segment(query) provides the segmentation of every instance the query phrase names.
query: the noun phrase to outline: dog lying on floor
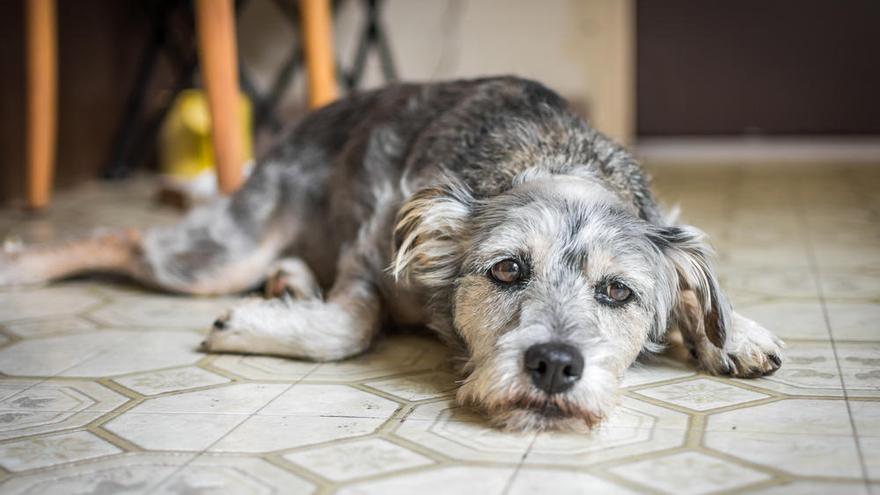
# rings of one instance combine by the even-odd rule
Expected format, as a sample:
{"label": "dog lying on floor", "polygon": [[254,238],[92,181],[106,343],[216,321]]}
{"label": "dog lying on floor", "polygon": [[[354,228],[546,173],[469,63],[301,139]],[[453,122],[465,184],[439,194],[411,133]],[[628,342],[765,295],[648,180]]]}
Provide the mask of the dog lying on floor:
{"label": "dog lying on floor", "polygon": [[621,376],[641,353],[659,351],[670,329],[678,328],[700,366],[711,373],[754,378],[779,369],[782,342],[758,324],[735,313],[718,285],[705,236],[696,228],[667,222],[651,195],[647,176],[629,154],[574,115],[558,95],[535,82],[509,77],[430,84],[402,84],[351,96],[308,115],[257,167],[239,193],[193,212],[176,226],[103,235],[58,245],[9,250],[0,257],[0,285],[43,282],[87,271],[116,271],[163,290],[192,294],[236,293],[265,284],[269,299],[243,303],[218,319],[204,342],[206,351],[263,354],[322,361],[343,359],[365,351],[382,327],[390,324],[427,326],[445,340],[462,363],[458,400],[482,411],[493,424],[510,429],[580,428],[596,424],[613,409]]}

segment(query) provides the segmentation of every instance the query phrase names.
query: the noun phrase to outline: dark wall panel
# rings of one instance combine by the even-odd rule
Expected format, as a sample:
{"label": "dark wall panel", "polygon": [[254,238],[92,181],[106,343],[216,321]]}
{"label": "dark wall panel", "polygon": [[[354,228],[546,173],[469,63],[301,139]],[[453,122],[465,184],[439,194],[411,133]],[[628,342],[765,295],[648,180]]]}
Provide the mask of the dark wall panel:
{"label": "dark wall panel", "polygon": [[637,0],[637,131],[640,136],[752,134],[880,134],[880,0]]}

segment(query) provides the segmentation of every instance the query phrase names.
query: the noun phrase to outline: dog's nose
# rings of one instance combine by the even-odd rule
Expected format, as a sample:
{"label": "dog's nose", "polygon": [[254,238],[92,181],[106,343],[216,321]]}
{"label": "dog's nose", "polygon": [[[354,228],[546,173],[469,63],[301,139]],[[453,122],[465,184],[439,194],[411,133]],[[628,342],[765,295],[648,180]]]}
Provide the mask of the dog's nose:
{"label": "dog's nose", "polygon": [[581,377],[583,370],[584,362],[582,354],[572,346],[560,343],[547,343],[532,345],[525,353],[525,367],[535,385],[540,389],[549,394],[561,393],[571,388]]}

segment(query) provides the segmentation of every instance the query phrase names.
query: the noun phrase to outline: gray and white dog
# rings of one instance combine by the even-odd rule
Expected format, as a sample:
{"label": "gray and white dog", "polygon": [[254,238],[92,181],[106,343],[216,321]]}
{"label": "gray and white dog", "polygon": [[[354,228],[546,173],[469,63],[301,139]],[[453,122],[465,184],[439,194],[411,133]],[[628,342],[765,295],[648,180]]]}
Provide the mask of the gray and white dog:
{"label": "gray and white dog", "polygon": [[366,351],[381,328],[388,325],[425,326],[437,333],[461,360],[458,400],[482,411],[492,423],[508,429],[582,428],[598,423],[614,406],[622,373],[643,353],[661,349],[667,333],[676,327],[701,367],[712,373],[751,378],[774,372],[780,365],[781,341],[756,323],[735,313],[718,285],[705,236],[697,228],[669,223],[652,197],[647,176],[628,153],[573,114],[558,95],[537,83],[512,76],[431,84],[401,84],[351,96],[307,115],[271,154],[262,159],[243,188],[233,196],[191,213],[176,226],[98,236],[60,245],[11,250],[0,256],[0,284],[40,282],[87,271],[116,271],[163,290],[194,294],[242,292],[265,282],[269,294],[282,297],[245,303],[217,319],[203,346],[207,351],[280,355],[321,361],[342,359]]}

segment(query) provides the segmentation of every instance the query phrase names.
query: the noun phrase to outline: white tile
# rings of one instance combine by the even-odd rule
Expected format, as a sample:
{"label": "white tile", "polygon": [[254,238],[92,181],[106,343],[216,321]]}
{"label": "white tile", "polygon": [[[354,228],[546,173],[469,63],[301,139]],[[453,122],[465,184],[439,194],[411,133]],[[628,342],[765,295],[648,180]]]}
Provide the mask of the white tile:
{"label": "white tile", "polygon": [[175,328],[208,329],[215,319],[236,303],[234,298],[198,298],[178,296],[164,296],[153,294],[140,294],[132,297],[118,297],[111,303],[91,313],[94,319],[110,326],[127,327],[131,326],[142,327]]}
{"label": "white tile", "polygon": [[293,382],[298,381],[310,375],[320,364],[314,362],[285,358],[262,356],[248,356],[226,354],[211,357],[211,363],[214,367],[247,379],[258,380],[280,380]]}
{"label": "white tile", "polygon": [[282,384],[264,384],[249,383],[245,384],[237,384],[149,399],[129,411],[133,413],[202,413],[225,414],[252,414],[283,392],[290,385]]}
{"label": "white tile", "polygon": [[64,316],[53,318],[46,318],[35,320],[27,320],[8,323],[3,326],[13,334],[23,338],[41,337],[56,334],[65,334],[92,331],[98,327],[94,323],[78,316]]}
{"label": "white tile", "polygon": [[122,452],[120,449],[91,433],[81,431],[15,441],[0,445],[0,465],[11,471],[21,471],[116,454]]}
{"label": "white tile", "polygon": [[146,493],[192,458],[192,454],[156,454],[140,453],[123,455],[104,459],[16,477],[5,481],[0,487],[4,494],[13,494],[68,495],[76,493],[114,494],[141,494]]}
{"label": "white tile", "polygon": [[823,400],[790,399],[716,414],[708,418],[705,436],[705,446],[753,462],[788,471],[794,474],[853,477],[860,475],[859,462],[846,405],[843,400]]}
{"label": "white tile", "polygon": [[267,452],[318,444],[335,440],[365,435],[374,432],[385,420],[375,418],[292,416],[252,416],[240,425],[209,450],[213,452],[239,452],[246,453]]}
{"label": "white tile", "polygon": [[434,372],[367,382],[370,387],[409,401],[416,401],[440,397],[454,393],[457,388],[454,375],[446,372]]}
{"label": "white tile", "polygon": [[621,384],[624,388],[640,386],[663,381],[695,375],[695,369],[691,366],[674,361],[670,359],[660,358],[642,362],[637,362],[627,369]]}
{"label": "white tile", "polygon": [[247,418],[245,414],[174,413],[149,413],[127,412],[104,425],[105,429],[145,449],[152,450],[181,451],[192,451],[199,452],[206,449]]}
{"label": "white tile", "polygon": [[675,454],[625,464],[613,467],[609,471],[623,478],[639,483],[648,489],[659,490],[666,493],[688,495],[698,495],[739,488],[758,482],[770,479],[771,475],[697,452],[683,452]]}
{"label": "white tile", "polygon": [[126,398],[97,383],[81,381],[63,381],[49,380],[44,382],[32,381],[21,381],[28,385],[23,389],[0,400],[0,439],[51,432],[85,425],[128,401]]}
{"label": "white tile", "polygon": [[751,391],[729,384],[705,378],[699,378],[682,382],[643,389],[635,393],[697,411],[702,411],[744,403],[762,399],[769,397],[768,395]]}
{"label": "white tile", "polygon": [[735,306],[737,311],[747,317],[756,321],[782,339],[810,339],[829,340],[829,334],[821,302],[817,300],[788,301],[782,300],[767,300],[752,304]]}
{"label": "white tile", "polygon": [[880,437],[880,401],[873,400],[871,401],[865,401],[851,400],[849,404],[850,411],[859,437],[869,436]]}
{"label": "white tile", "polygon": [[864,481],[854,481],[846,483],[842,482],[797,481],[793,481],[763,489],[756,490],[752,493],[763,495],[788,495],[792,494],[805,495],[826,495],[830,494],[839,495],[869,495],[866,487]]}
{"label": "white tile", "polygon": [[259,412],[260,415],[321,416],[342,416],[376,418],[384,419],[389,417],[398,409],[398,404],[392,401],[380,397],[345,385],[309,384],[298,384],[286,391]]}
{"label": "white tile", "polygon": [[168,392],[184,390],[230,382],[227,378],[196,367],[185,367],[174,369],[143,373],[118,378],[113,380],[128,388],[147,396]]}
{"label": "white tile", "polygon": [[471,410],[440,402],[421,405],[396,428],[395,433],[401,437],[450,457],[463,460],[477,461],[519,462],[533,441],[536,433],[510,433],[491,427]]}
{"label": "white tile", "polygon": [[[770,469],[776,469],[802,476],[814,476],[843,477],[857,479],[861,477],[860,463],[853,436],[806,433],[780,434],[748,430],[738,431],[706,431],[704,442],[706,447],[738,458],[750,463],[763,465]],[[804,427],[804,422],[794,422]]]}
{"label": "white tile", "polygon": [[344,481],[356,478],[393,472],[399,470],[434,463],[430,459],[383,439],[374,438],[330,445],[287,454],[284,458],[324,477],[334,481]]}
{"label": "white tile", "polygon": [[459,495],[501,495],[508,481],[513,474],[513,468],[503,467],[450,466],[407,474],[391,478],[365,482],[354,484],[339,491],[338,495],[409,495],[416,493],[425,495],[453,493]]}
{"label": "white tile", "polygon": [[28,289],[0,292],[0,321],[10,321],[78,314],[102,303],[101,298],[79,285],[72,284],[36,289]]}
{"label": "white tile", "polygon": [[836,340],[880,341],[880,304],[855,302],[850,303],[838,302],[827,302],[826,306],[835,341]]}
{"label": "white tile", "polygon": [[804,267],[754,266],[747,267],[743,266],[730,267],[722,264],[719,268],[722,278],[722,286],[737,290],[767,297],[780,298],[810,298],[814,299],[819,297],[818,287],[810,269]]}
{"label": "white tile", "polygon": [[714,414],[707,419],[707,431],[741,431],[762,432],[777,434],[840,435],[851,435],[851,427],[846,403],[842,400],[786,399],[778,401]]}
{"label": "white tile", "polygon": [[605,421],[586,433],[546,432],[539,433],[525,460],[525,464],[542,464],[586,466],[602,461],[662,450],[680,446],[684,443],[688,424],[688,417],[684,414],[626,397],[617,408]]}
{"label": "white tile", "polygon": [[555,471],[547,469],[532,469],[524,468],[519,470],[510,487],[509,495],[533,495],[543,493],[551,493],[555,495],[585,495],[592,494],[615,495],[634,495],[636,492],[589,474],[585,473],[566,471]]}
{"label": "white tile", "polygon": [[195,333],[159,331],[150,332],[124,331],[99,331],[93,332],[18,341],[0,351],[0,372],[13,375],[40,376],[101,377],[195,363],[204,356],[197,350],[201,337]]}
{"label": "white tile", "polygon": [[407,372],[432,371],[445,368],[448,362],[449,352],[440,342],[427,336],[407,335],[395,335],[382,338],[370,348],[369,352],[353,358],[337,362],[322,363],[308,375],[308,381],[352,381],[369,380]]}
{"label": "white tile", "polygon": [[875,299],[880,298],[880,270],[875,269],[858,269],[844,270],[836,269],[832,266],[821,269],[820,274],[824,297],[828,300],[863,299]]}
{"label": "white tile", "polygon": [[151,494],[169,495],[216,493],[267,495],[274,494],[305,495],[315,492],[315,485],[292,473],[288,472],[261,459],[241,457],[220,457],[208,455],[201,455],[161,483]]}

